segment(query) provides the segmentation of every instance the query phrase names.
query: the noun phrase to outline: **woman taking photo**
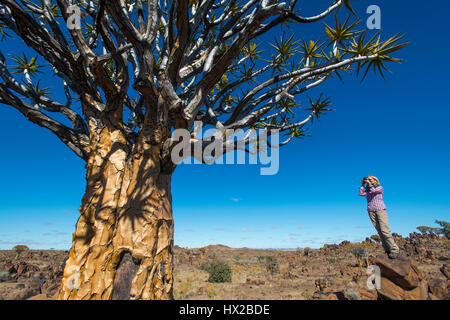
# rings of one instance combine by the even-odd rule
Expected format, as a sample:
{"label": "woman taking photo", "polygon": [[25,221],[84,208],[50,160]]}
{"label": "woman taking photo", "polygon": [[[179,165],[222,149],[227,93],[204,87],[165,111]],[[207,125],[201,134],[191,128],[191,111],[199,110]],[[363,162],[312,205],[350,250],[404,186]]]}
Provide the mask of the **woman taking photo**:
{"label": "woman taking photo", "polygon": [[367,200],[367,208],[370,218],[380,237],[384,249],[390,259],[398,259],[399,249],[394,240],[389,227],[386,209],[386,207],[383,201],[383,188],[376,177],[372,176],[367,177],[362,179],[362,185],[359,190],[359,196],[365,196]]}

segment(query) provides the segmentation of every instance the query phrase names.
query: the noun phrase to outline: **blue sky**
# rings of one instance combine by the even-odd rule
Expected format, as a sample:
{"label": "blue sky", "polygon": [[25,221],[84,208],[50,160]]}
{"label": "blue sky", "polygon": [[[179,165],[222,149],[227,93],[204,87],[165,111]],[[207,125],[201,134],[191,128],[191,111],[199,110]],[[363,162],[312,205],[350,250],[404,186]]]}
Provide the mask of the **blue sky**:
{"label": "blue sky", "polygon": [[[420,225],[434,226],[434,219],[450,221],[450,172],[448,168],[450,157],[448,120],[450,116],[449,45],[446,32],[450,3],[430,0],[425,8],[420,1],[354,1],[354,7],[360,17],[367,18],[365,11],[368,5],[375,4],[381,8],[382,36],[387,37],[401,31],[412,44],[395,55],[406,59],[402,64],[390,65],[391,72],[385,81],[370,74],[363,83],[353,76],[346,76],[344,85],[338,80],[331,80],[310,94],[316,96],[322,92],[331,97],[336,110],[314,124],[311,138],[296,141],[280,149],[280,171],[274,176],[261,176],[258,165],[180,165],[174,173],[172,190],[175,225],[175,244],[185,247],[197,247],[218,243],[236,247],[272,248],[319,247],[325,243],[337,243],[343,240],[359,241],[375,233],[365,210],[365,199],[356,195],[361,177],[371,174],[379,177],[385,190],[385,199],[392,231],[406,236]],[[35,248],[69,248],[85,184],[84,163],[49,132],[31,123],[9,106],[0,105],[0,162],[2,181],[0,185],[0,249],[7,249],[19,243]],[[297,37],[308,39],[323,27],[298,25],[295,30]],[[27,49],[21,43],[9,41],[16,54]],[[304,15],[319,11],[312,5],[305,4]],[[324,8],[327,1],[309,1]],[[1,43],[4,54],[12,52]]]}

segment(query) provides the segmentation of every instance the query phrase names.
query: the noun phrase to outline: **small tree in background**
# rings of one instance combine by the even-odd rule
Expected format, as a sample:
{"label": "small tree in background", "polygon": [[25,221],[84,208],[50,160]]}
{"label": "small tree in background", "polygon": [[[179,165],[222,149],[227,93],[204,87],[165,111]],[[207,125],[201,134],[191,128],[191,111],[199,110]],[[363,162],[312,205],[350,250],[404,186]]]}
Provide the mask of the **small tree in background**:
{"label": "small tree in background", "polygon": [[29,250],[29,247],[25,245],[17,245],[13,247],[13,249],[16,253],[15,259],[17,259],[23,251]]}
{"label": "small tree in background", "polygon": [[431,228],[426,226],[418,226],[416,229],[422,234],[424,235],[425,234],[430,231]]}
{"label": "small tree in background", "polygon": [[439,224],[442,228],[440,228],[440,234],[442,234],[448,239],[450,239],[450,224],[447,222],[443,221],[435,220],[435,223]]}
{"label": "small tree in background", "polygon": [[445,229],[447,223],[447,233],[448,231],[448,223],[443,221],[440,221],[436,220],[435,222],[441,225],[444,228],[434,228],[426,226],[421,226],[417,227],[417,231],[418,229],[423,235],[428,234],[434,234],[438,235],[442,234],[442,235],[446,236]]}

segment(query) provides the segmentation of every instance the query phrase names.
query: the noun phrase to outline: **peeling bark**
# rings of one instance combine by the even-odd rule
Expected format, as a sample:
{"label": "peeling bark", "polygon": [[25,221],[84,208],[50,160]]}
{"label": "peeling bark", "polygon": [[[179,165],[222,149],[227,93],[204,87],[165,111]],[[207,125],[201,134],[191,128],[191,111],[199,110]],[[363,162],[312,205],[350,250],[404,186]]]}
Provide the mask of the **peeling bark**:
{"label": "peeling bark", "polygon": [[[173,226],[171,188],[171,172],[162,172],[160,164],[160,146],[148,144],[143,137],[133,151],[128,150],[125,138],[121,131],[104,128],[95,134],[88,163],[86,176],[87,184],[80,211],[81,215],[77,223],[73,238],[73,243],[65,269],[58,299],[99,299],[128,298],[123,292],[114,294],[115,284],[123,291],[123,281],[130,282],[124,286],[129,286],[128,299],[173,299],[173,257],[172,253],[173,239]],[[133,261],[137,262],[135,273],[129,280],[126,274],[120,273],[115,282],[117,271],[121,265],[122,258],[127,255],[131,255]]]}

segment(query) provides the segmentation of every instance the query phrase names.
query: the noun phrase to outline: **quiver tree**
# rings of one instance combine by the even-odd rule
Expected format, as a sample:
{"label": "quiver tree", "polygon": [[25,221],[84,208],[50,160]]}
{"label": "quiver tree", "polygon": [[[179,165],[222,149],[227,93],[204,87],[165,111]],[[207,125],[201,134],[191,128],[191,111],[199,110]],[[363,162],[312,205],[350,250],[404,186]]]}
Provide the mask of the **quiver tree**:
{"label": "quiver tree", "polygon": [[433,235],[431,234],[439,235],[440,233],[444,233],[442,228],[434,228],[426,226],[419,226],[415,228],[423,234],[421,235],[427,235],[425,234]]}
{"label": "quiver tree", "polygon": [[20,255],[21,253],[27,250],[29,250],[28,246],[24,245],[17,245],[13,247],[13,249],[16,253],[15,258],[16,260]]}
{"label": "quiver tree", "polygon": [[[7,41],[24,41],[34,56],[0,54],[0,102],[16,109],[32,122],[51,131],[79,157],[86,162],[86,187],[59,295],[59,299],[111,299],[125,296],[114,291],[118,276],[122,284],[129,281],[125,298],[140,299],[172,299],[173,283],[172,265],[173,227],[171,189],[171,177],[177,165],[170,156],[175,143],[173,133],[175,129],[187,129],[195,142],[194,122],[199,121],[203,126],[230,129],[262,128],[279,132],[284,136],[280,145],[304,136],[308,125],[330,110],[330,99],[321,95],[315,98],[306,96],[307,91],[344,72],[350,72],[352,65],[365,76],[370,69],[382,74],[385,62],[399,62],[389,55],[404,46],[396,35],[383,42],[378,33],[370,38],[364,28],[357,30],[358,23],[348,1],[330,1],[329,8],[317,8],[317,16],[302,16],[295,1],[218,1],[211,0],[193,1],[84,1],[52,0],[30,1],[0,0],[0,31]],[[328,21],[319,40],[300,40],[293,30],[300,30],[302,24],[319,22],[328,17]],[[57,98],[36,78],[46,71],[62,81],[57,92],[65,92]],[[344,4],[347,8],[340,11],[351,16],[343,22],[332,17]],[[251,140],[246,135],[241,142],[231,142],[232,147],[249,148]],[[214,141],[224,146],[230,146],[229,138],[225,135]],[[264,42],[270,33],[278,35],[271,47]],[[126,268],[132,273],[127,276],[117,271]],[[302,98],[306,106],[299,105]]]}
{"label": "quiver tree", "polygon": [[438,233],[441,234],[447,238],[448,239],[450,239],[450,223],[445,221],[434,220],[436,221],[434,222],[438,224],[442,227],[441,228],[437,228],[438,230],[437,234]]}

